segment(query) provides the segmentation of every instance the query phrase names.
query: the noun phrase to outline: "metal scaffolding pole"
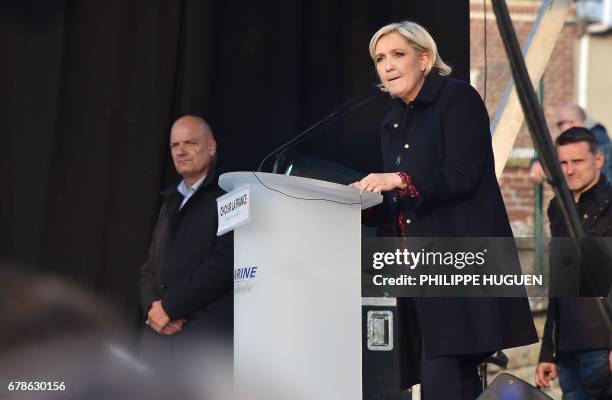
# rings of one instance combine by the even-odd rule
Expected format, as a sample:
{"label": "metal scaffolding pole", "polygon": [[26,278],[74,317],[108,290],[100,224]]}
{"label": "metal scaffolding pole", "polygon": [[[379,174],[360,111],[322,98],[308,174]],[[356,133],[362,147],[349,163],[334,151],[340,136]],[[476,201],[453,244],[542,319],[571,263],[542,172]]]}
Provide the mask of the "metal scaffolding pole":
{"label": "metal scaffolding pole", "polygon": [[[499,31],[510,63],[512,74],[525,118],[534,143],[539,154],[541,163],[549,179],[564,218],[570,236],[575,240],[577,247],[581,248],[585,234],[575,206],[574,199],[567,186],[559,164],[549,131],[545,121],[543,110],[540,105],[529,76],[509,14],[505,0],[492,0],[492,4],[497,20]],[[589,253],[582,251],[581,255],[586,264],[586,268],[582,268],[580,273],[585,275],[590,291],[598,287],[597,277],[593,276],[591,266],[594,261]],[[601,298],[598,298],[597,304],[609,328],[612,327],[610,315]]]}

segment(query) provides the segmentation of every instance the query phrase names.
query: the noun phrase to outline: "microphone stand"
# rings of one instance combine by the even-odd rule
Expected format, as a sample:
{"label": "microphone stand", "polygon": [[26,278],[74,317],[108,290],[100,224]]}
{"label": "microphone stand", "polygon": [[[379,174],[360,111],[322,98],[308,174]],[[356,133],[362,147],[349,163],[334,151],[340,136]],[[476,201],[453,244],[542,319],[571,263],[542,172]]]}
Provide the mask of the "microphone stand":
{"label": "microphone stand", "polygon": [[305,130],[264,157],[256,171],[261,172],[264,163],[272,156],[277,156],[273,167],[272,173],[278,173],[286,152],[292,149],[315,134],[324,127],[340,119],[358,109],[362,107],[373,99],[376,95],[373,95],[365,98],[359,97],[351,99],[342,105],[336,110],[324,118]]}

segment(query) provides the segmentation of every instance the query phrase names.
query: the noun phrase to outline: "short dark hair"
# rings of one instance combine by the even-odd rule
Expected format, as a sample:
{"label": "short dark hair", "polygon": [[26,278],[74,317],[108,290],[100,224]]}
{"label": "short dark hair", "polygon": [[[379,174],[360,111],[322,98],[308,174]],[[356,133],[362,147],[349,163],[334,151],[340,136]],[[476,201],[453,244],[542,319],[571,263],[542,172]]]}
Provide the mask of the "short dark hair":
{"label": "short dark hair", "polygon": [[595,136],[592,131],[584,127],[573,127],[568,129],[563,132],[556,138],[555,142],[556,146],[561,146],[581,142],[587,142],[591,153],[595,154],[600,151],[599,149],[599,145]]}

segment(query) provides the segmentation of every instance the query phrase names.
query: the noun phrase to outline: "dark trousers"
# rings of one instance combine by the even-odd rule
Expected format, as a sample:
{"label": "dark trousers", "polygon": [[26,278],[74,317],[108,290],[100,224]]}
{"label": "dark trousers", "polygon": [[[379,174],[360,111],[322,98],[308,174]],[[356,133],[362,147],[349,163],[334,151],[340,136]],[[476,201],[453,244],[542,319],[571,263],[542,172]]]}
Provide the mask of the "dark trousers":
{"label": "dark trousers", "polygon": [[477,366],[479,362],[484,357],[479,355],[468,355],[448,356],[428,357],[423,350],[421,361],[421,396],[422,400],[474,400],[480,395],[482,389],[477,370]]}

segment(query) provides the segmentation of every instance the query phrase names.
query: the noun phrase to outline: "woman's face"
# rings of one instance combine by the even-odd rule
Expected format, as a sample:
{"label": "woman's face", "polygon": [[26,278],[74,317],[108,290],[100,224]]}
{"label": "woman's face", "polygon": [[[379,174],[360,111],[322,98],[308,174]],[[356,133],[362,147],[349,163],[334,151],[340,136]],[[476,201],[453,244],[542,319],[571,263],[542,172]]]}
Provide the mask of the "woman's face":
{"label": "woman's face", "polygon": [[374,54],[374,59],[378,75],[383,85],[391,95],[398,97],[407,102],[414,100],[423,85],[428,59],[428,53],[418,53],[400,33],[392,32],[381,37],[376,44]]}

